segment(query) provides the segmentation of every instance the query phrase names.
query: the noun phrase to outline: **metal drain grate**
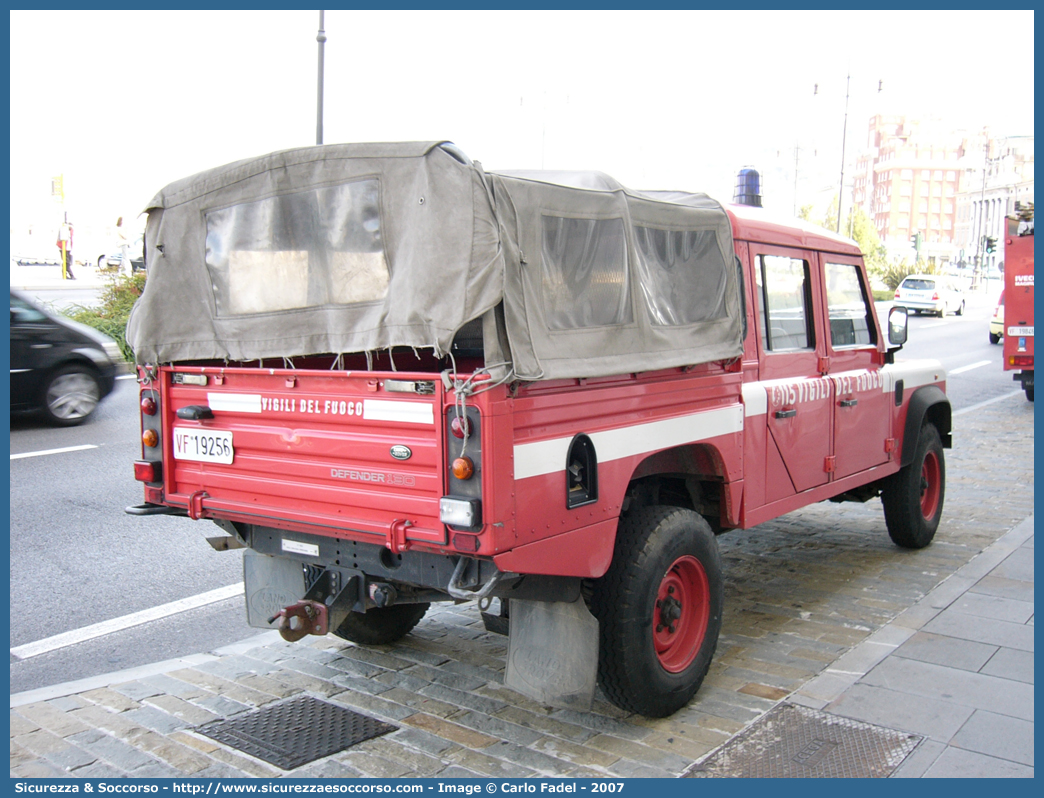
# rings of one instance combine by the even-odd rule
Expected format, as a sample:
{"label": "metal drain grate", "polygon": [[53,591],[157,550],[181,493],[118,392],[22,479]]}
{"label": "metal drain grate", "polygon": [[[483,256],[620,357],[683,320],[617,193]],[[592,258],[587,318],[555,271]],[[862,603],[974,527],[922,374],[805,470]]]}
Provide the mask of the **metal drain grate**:
{"label": "metal drain grate", "polygon": [[369,739],[394,731],[396,727],[341,707],[303,696],[232,718],[208,723],[195,730],[201,734],[270,763],[284,770],[289,770],[345,749]]}
{"label": "metal drain grate", "polygon": [[742,733],[687,773],[685,777],[796,778],[860,778],[889,776],[918,745],[922,737],[831,715],[791,704],[780,704]]}

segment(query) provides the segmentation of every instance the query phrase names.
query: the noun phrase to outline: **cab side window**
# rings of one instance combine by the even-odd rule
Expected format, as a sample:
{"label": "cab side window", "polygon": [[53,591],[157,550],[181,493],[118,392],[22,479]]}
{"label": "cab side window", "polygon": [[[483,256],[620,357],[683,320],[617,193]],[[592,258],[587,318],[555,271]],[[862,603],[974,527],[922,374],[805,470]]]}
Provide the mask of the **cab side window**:
{"label": "cab side window", "polygon": [[757,296],[763,350],[774,352],[793,350],[811,349],[815,347],[811,305],[811,286],[808,262],[803,259],[776,255],[758,255],[756,266]]}
{"label": "cab side window", "polygon": [[832,348],[876,344],[875,326],[872,322],[873,307],[869,301],[857,266],[850,264],[825,263],[825,271],[830,335]]}

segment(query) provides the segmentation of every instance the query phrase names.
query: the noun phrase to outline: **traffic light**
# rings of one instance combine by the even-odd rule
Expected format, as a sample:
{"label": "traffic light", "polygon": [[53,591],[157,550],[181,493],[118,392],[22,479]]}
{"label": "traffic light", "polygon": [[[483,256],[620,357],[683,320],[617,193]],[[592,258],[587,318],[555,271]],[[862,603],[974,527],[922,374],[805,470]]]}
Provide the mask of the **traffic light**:
{"label": "traffic light", "polygon": [[993,253],[996,249],[997,237],[986,237],[985,251],[988,253]]}

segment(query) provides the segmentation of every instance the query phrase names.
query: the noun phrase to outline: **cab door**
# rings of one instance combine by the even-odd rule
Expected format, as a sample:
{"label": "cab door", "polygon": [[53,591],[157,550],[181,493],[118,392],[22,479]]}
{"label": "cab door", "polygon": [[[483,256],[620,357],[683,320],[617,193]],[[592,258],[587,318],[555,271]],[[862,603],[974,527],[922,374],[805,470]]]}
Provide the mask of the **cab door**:
{"label": "cab door", "polygon": [[769,503],[826,483],[829,478],[827,467],[832,448],[833,428],[833,382],[820,373],[824,364],[823,325],[814,300],[820,290],[817,262],[813,253],[806,250],[751,244],[750,250],[755,276],[759,349],[761,357],[760,380],[766,394],[766,422],[768,433],[766,441],[765,502]]}
{"label": "cab door", "polygon": [[857,258],[823,253],[821,273],[827,311],[827,345],[830,379],[833,384],[834,479],[840,479],[886,462],[890,455],[891,394],[882,374],[883,352],[879,347],[880,333],[865,277]]}

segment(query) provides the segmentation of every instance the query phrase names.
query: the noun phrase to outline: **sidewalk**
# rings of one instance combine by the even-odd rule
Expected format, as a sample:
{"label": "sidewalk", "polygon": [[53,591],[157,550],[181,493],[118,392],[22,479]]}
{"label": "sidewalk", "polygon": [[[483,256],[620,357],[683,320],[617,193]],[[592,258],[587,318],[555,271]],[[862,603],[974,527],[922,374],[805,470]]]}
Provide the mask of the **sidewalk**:
{"label": "sidewalk", "polygon": [[1031,515],[897,618],[831,665],[827,670],[789,697],[788,701],[841,716],[918,734],[926,738],[893,774],[897,777],[1034,777],[1034,519]]}
{"label": "sidewalk", "polygon": [[114,275],[109,273],[100,273],[95,266],[78,264],[74,268],[75,281],[62,279],[62,268],[59,262],[39,263],[20,265],[12,259],[10,266],[10,287],[21,290],[72,289],[90,289],[104,286]]}
{"label": "sidewalk", "polygon": [[[503,687],[506,638],[485,633],[475,605],[436,605],[412,633],[395,645],[359,648],[331,636],[288,645],[272,632],[223,650],[78,682],[43,688],[11,696],[11,775],[18,777],[494,777],[680,777],[715,759],[758,729],[781,707],[844,724],[879,727],[904,741],[903,753],[879,773],[896,777],[1033,776],[1033,405],[1016,395],[955,416],[955,449],[947,451],[947,492],[943,523],[932,546],[917,552],[899,550],[887,540],[879,503],[811,506],[751,530],[735,531],[718,538],[726,574],[726,614],[717,654],[701,690],[689,706],[667,719],[651,720],[622,712],[599,699],[590,713],[545,708]],[[304,696],[393,725],[395,730],[285,770],[200,732],[205,723],[253,717]],[[833,742],[818,739],[801,749],[794,775],[818,775],[800,767],[829,764]],[[1004,451],[1004,469],[996,469],[996,452]]]}

